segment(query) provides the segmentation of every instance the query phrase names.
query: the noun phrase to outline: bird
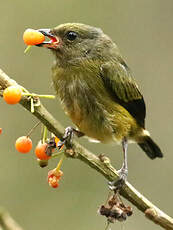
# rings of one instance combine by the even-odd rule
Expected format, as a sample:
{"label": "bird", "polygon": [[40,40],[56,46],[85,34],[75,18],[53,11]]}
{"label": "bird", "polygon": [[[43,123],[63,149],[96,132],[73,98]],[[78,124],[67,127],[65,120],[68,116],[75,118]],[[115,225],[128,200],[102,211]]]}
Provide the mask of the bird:
{"label": "bird", "polygon": [[[74,134],[78,136],[86,136],[95,141],[103,143],[109,143],[114,142],[122,145],[123,159],[122,167],[118,171],[121,182],[126,182],[128,173],[127,154],[128,144],[132,142],[137,143],[150,159],[163,158],[163,153],[159,147],[150,136],[149,130],[145,130],[146,105],[142,94],[136,82],[130,69],[123,58],[117,45],[113,42],[111,38],[98,28],[80,23],[64,23],[52,29],[37,29],[50,40],[36,45],[40,47],[45,47],[52,51],[55,58],[52,68],[52,79],[56,94],[60,101],[65,112],[70,118],[75,126],[75,128],[71,127],[66,127],[62,143],[64,144],[66,140]],[[113,181],[109,183],[113,186],[117,183]]]}

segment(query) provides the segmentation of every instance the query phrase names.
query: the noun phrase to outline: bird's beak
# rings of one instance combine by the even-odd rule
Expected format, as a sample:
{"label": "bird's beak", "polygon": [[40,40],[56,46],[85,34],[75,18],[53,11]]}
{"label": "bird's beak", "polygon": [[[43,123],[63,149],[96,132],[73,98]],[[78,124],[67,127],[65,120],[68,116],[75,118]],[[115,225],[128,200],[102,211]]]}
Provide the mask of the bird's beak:
{"label": "bird's beak", "polygon": [[45,41],[42,43],[36,45],[36,46],[49,48],[50,49],[56,49],[59,45],[59,38],[52,33],[51,30],[52,29],[38,29],[38,31],[42,33],[42,34],[50,39],[51,40]]}

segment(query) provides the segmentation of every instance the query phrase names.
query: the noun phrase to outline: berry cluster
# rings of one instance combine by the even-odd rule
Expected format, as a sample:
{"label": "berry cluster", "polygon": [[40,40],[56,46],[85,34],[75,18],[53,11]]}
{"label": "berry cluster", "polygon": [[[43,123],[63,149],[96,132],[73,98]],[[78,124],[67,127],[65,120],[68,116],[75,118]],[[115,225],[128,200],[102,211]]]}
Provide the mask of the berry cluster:
{"label": "berry cluster", "polygon": [[57,170],[57,168],[54,169],[49,171],[48,174],[47,181],[48,179],[49,186],[54,187],[52,188],[57,188],[59,185],[59,183],[58,183],[61,178],[61,177],[63,174],[64,173],[60,170]]}
{"label": "berry cluster", "polygon": [[[51,159],[53,151],[52,146],[51,147],[52,152],[50,156],[50,149],[49,152],[49,156],[47,152],[47,151],[49,148],[49,141],[47,144],[46,142],[44,143],[40,140],[35,148],[35,154],[37,158],[38,164],[39,162],[40,167],[44,167],[48,165],[48,160]],[[56,168],[48,172],[48,181],[49,185],[53,188],[57,188],[59,185],[59,183],[58,183],[63,173],[60,169],[60,167],[62,163],[62,158],[61,158]],[[32,148],[32,140],[27,136],[20,136],[16,141],[15,146],[17,150],[21,153],[28,153]],[[58,140],[60,139],[56,137],[54,139]],[[58,141],[56,145],[56,143],[55,147],[55,149],[57,145],[58,143]],[[51,142],[52,144],[52,139]]]}
{"label": "berry cluster", "polygon": [[[48,165],[48,160],[56,156],[52,155],[56,148],[59,149],[58,147],[58,143],[60,140],[59,138],[54,136],[50,138],[47,138],[47,127],[46,129],[45,125],[42,133],[42,137],[35,148],[35,154],[40,167],[44,167]],[[36,97],[54,98],[54,96],[50,95],[39,95],[27,93],[25,89],[17,85],[15,86],[10,86],[6,88],[3,92],[3,98],[7,104],[13,105],[19,103],[23,95],[24,96],[28,96],[28,99],[30,99],[32,104],[32,99]],[[32,139],[31,141],[30,135],[35,128],[41,123],[39,122],[32,128],[28,135],[19,137],[16,141],[15,143],[15,147],[18,152],[25,154],[30,152],[32,148]],[[61,158],[56,168],[52,170],[48,173],[48,182],[51,187],[56,188],[60,185],[58,183],[63,173],[60,169],[60,167],[62,163],[62,158]],[[2,128],[0,128],[0,135],[2,132]],[[34,106],[32,105],[31,107],[32,111]],[[62,146],[60,150],[64,147]],[[29,31],[27,32],[31,32],[33,31]]]}

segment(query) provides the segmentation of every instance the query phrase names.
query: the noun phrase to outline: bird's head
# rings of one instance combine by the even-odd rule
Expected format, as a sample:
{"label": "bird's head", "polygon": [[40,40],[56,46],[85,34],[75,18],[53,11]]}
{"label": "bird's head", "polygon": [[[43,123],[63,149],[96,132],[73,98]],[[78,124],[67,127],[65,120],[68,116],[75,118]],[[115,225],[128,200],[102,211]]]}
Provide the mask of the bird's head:
{"label": "bird's head", "polygon": [[112,48],[114,44],[109,37],[104,34],[101,29],[79,23],[67,23],[58,26],[52,29],[39,29],[39,31],[50,39],[49,41],[45,41],[37,46],[44,47],[51,49],[56,56],[56,58],[60,61],[73,62],[77,62],[82,59],[87,58],[93,58],[101,59],[105,57],[108,52],[108,50]]}

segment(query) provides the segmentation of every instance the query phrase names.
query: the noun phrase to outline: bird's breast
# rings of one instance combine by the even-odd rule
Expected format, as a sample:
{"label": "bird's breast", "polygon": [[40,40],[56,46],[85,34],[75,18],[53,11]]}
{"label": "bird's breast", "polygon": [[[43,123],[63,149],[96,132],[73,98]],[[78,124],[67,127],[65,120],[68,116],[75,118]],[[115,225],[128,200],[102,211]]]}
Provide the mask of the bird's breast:
{"label": "bird's breast", "polygon": [[[92,93],[92,90],[87,87],[86,88],[83,84],[83,90],[79,85],[75,87],[73,83],[73,86],[71,86],[67,87],[67,90],[63,98],[61,98],[61,101],[66,112],[71,119],[74,124],[78,127],[80,131],[84,133],[88,136],[94,139],[104,142],[107,140],[112,138],[112,128],[109,124],[107,112],[104,106],[94,93]],[[74,91],[70,88],[74,88],[73,87],[75,88]]]}
{"label": "bird's breast", "polygon": [[63,107],[66,113],[71,119],[75,125],[79,128],[79,130],[85,134],[85,135],[98,140],[102,142],[106,142],[112,138],[112,133],[113,131],[109,121],[109,115],[106,109],[106,103],[108,95],[103,86],[101,81],[95,76],[86,72],[82,73],[77,72],[73,73],[72,71],[68,72],[60,69],[56,69],[53,73],[53,81],[55,89]]}

